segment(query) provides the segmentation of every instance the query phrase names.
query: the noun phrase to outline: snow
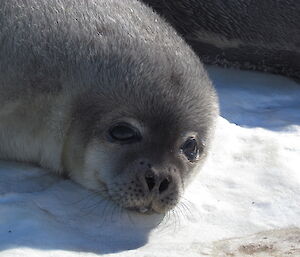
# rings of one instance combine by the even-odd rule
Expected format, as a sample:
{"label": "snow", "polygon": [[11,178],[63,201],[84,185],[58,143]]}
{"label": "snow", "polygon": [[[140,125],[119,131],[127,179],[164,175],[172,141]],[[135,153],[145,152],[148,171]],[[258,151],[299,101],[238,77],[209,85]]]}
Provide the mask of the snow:
{"label": "snow", "polygon": [[[269,256],[278,250],[281,256],[300,256],[300,231],[294,227],[300,227],[300,85],[290,79],[275,75],[208,67],[210,75],[214,82],[220,97],[221,115],[218,121],[216,136],[211,153],[204,167],[186,193],[181,204],[164,218],[159,215],[146,216],[128,212],[97,196],[72,182],[50,174],[40,168],[25,164],[0,161],[0,256],[44,257],[95,256],[105,254],[109,256],[229,256],[248,256],[250,252],[258,256]],[[269,244],[263,245],[259,242],[269,237]],[[278,245],[284,241],[284,245]]]}

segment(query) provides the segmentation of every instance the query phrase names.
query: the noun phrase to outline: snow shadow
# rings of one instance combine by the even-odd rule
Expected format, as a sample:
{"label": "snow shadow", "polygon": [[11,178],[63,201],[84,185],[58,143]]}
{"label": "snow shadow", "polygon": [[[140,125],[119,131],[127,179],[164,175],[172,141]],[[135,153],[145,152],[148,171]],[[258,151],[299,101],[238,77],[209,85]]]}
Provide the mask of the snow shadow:
{"label": "snow shadow", "polygon": [[149,216],[136,214],[119,208],[110,201],[105,200],[99,195],[85,189],[69,180],[64,180],[59,177],[48,174],[45,170],[25,164],[20,164],[0,161],[0,251],[16,248],[30,248],[42,250],[63,250],[81,252],[90,252],[98,254],[114,253],[136,249],[144,245],[148,242],[149,233],[160,223],[163,217],[156,215]]}
{"label": "snow shadow", "polygon": [[293,129],[293,125],[300,125],[300,85],[296,81],[282,76],[262,73],[258,72],[243,71],[232,69],[224,69],[212,66],[207,67],[210,76],[213,81],[219,96],[221,116],[230,122],[245,127],[261,127],[270,130],[276,131]]}

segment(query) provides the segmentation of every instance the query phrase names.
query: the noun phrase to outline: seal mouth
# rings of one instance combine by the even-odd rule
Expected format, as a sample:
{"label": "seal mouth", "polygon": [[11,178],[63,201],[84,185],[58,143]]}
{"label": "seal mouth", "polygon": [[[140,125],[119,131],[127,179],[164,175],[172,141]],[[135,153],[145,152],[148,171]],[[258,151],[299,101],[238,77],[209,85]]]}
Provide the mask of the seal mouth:
{"label": "seal mouth", "polygon": [[158,214],[158,212],[157,212],[150,206],[144,207],[146,206],[141,206],[143,207],[131,207],[125,208],[128,210],[139,213],[139,214],[150,215],[154,214]]}
{"label": "seal mouth", "polygon": [[112,194],[111,196],[109,189],[105,183],[103,183],[105,190],[103,190],[105,194],[106,198],[112,201],[121,207],[130,211],[132,211],[136,213],[148,215],[157,214],[159,214],[159,212],[155,211],[151,203],[149,205],[145,206],[134,206],[128,207],[120,205],[119,200],[118,202]]}

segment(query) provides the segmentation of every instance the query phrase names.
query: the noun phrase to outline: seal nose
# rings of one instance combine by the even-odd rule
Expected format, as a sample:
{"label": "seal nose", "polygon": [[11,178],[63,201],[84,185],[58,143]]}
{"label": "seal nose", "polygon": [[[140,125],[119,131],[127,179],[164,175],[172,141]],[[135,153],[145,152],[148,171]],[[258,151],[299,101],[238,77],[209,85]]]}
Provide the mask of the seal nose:
{"label": "seal nose", "polygon": [[149,191],[153,191],[152,190],[154,187],[156,183],[156,180],[155,175],[153,171],[147,171],[145,175],[146,184],[147,184]]}
{"label": "seal nose", "polygon": [[167,190],[169,186],[170,182],[170,179],[166,177],[160,178],[156,176],[155,176],[154,172],[150,170],[151,171],[147,171],[145,175],[145,180],[147,185],[150,192],[154,189],[153,188],[157,186],[160,194]]}
{"label": "seal nose", "polygon": [[159,193],[162,193],[168,189],[169,185],[170,182],[168,178],[167,178],[163,179],[163,180],[160,184],[159,189]]}

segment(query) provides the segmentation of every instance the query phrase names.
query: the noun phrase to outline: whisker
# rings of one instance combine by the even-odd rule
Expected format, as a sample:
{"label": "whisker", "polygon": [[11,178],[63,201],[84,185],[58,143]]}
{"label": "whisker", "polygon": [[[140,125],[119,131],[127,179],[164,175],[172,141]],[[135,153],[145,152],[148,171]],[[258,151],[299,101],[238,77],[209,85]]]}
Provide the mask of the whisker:
{"label": "whisker", "polygon": [[68,205],[66,206],[77,204],[85,200],[95,196],[95,192],[92,192],[90,193],[86,196],[83,197],[79,199],[77,199],[68,203],[65,203],[65,205]]}
{"label": "whisker", "polygon": [[97,207],[103,202],[107,200],[103,199],[100,199],[99,201],[95,202],[92,204],[88,206],[86,205],[80,208],[80,210],[81,216],[85,216],[89,215],[93,213],[96,208],[97,210]]}

